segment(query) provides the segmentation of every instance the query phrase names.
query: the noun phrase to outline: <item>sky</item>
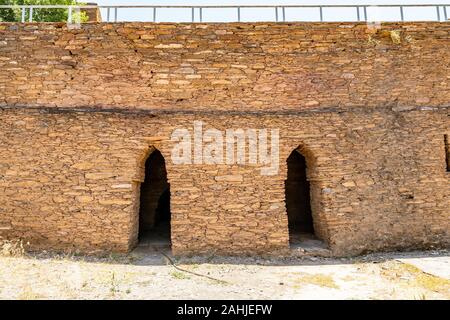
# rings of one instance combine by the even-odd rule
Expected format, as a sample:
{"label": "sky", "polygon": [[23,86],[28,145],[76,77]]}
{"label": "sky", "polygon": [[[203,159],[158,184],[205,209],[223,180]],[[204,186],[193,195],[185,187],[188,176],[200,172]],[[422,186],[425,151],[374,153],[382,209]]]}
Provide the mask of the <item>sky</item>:
{"label": "sky", "polygon": [[[186,1],[176,0],[84,0],[102,5],[215,5],[294,5],[339,4],[358,5],[367,4],[371,5],[382,4],[448,4],[447,12],[450,17],[450,0],[399,0],[395,1],[381,0],[310,0],[306,1],[292,0],[247,0],[243,1],[233,0],[190,0]],[[157,22],[191,22],[191,9],[158,9],[157,16]],[[237,21],[237,9],[203,9],[203,22],[226,22]],[[356,21],[357,15],[355,8],[324,8],[323,13],[324,21]],[[241,21],[275,21],[275,10],[271,9],[241,8]],[[130,9],[118,9],[118,21],[153,21],[153,9]],[[312,8],[304,9],[286,8],[286,21],[310,21],[319,20],[320,16],[318,9]],[[398,8],[368,8],[368,18],[372,21],[400,21],[400,12]],[[436,20],[436,8],[417,8],[404,8],[404,14],[405,20]],[[102,18],[106,19],[106,9],[102,9]],[[199,11],[195,10],[195,17],[197,22],[199,18]],[[444,12],[441,8],[441,17],[443,20]],[[112,11],[110,16],[112,20],[114,15]],[[281,9],[278,14],[281,20]],[[363,14],[362,8],[360,12],[361,18]]]}

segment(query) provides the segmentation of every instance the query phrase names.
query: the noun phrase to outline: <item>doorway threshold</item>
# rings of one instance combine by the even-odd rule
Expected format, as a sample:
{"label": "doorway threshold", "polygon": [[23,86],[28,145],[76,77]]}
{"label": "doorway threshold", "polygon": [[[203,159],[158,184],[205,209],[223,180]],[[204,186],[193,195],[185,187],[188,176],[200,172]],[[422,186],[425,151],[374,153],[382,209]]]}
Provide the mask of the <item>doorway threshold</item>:
{"label": "doorway threshold", "polygon": [[331,252],[325,242],[319,239],[310,233],[294,233],[290,235],[290,244],[291,254],[294,256],[309,256],[330,257],[332,253]]}

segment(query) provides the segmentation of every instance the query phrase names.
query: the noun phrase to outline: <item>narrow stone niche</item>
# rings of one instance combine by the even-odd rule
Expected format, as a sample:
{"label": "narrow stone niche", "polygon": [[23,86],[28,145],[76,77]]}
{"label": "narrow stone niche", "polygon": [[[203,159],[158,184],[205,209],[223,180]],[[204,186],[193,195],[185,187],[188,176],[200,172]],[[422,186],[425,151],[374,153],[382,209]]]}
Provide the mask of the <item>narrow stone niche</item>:
{"label": "narrow stone niche", "polygon": [[167,175],[165,161],[162,155],[158,150],[154,150],[147,159],[145,166],[145,179],[141,186],[139,221],[139,245],[143,246],[147,245],[161,247],[170,247],[170,221],[171,217],[170,210],[170,186],[167,179]]}

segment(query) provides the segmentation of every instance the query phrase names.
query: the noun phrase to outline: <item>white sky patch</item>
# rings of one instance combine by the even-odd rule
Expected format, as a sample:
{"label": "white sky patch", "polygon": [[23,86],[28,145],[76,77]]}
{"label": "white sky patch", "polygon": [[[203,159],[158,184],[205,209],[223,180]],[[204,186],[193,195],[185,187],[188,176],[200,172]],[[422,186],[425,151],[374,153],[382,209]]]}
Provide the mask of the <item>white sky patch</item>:
{"label": "white sky patch", "polygon": [[[418,4],[448,4],[447,10],[450,14],[450,0],[435,0],[431,1],[417,0],[398,0],[394,2],[385,0],[311,0],[307,1],[289,0],[278,1],[270,0],[248,0],[244,1],[232,0],[223,0],[219,2],[215,0],[164,0],[91,0],[101,5],[187,5],[191,6],[200,5],[294,5],[364,5],[397,4],[409,5]],[[190,9],[158,9],[156,21],[171,22],[190,22],[192,18],[192,13]],[[323,15],[324,21],[357,21],[356,8],[323,8]],[[203,9],[203,22],[228,22],[237,21],[236,9]],[[118,10],[118,21],[153,21],[153,12],[151,8],[145,9],[127,8]],[[275,21],[275,13],[273,9],[241,8],[241,21]],[[372,21],[400,21],[400,15],[399,8],[368,8],[368,19]],[[286,21],[320,21],[320,16],[318,9],[299,9],[287,8],[286,13]],[[437,20],[436,9],[432,7],[422,8],[404,8],[404,20]],[[199,11],[195,11],[195,21],[199,22]],[[106,9],[102,9],[102,18],[106,19]],[[441,7],[441,19],[443,19],[443,11]],[[361,17],[364,13],[360,11]],[[111,20],[113,15],[111,12]]]}

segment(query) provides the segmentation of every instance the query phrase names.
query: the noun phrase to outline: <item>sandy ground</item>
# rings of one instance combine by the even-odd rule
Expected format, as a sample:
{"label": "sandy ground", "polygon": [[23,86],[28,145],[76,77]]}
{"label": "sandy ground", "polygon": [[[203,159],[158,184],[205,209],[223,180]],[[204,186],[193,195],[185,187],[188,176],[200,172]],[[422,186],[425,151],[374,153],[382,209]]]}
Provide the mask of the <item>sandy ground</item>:
{"label": "sandy ground", "polygon": [[372,254],[355,258],[339,259],[313,257],[280,259],[215,257],[171,258],[179,270],[162,253],[142,249],[125,256],[89,257],[44,253],[19,256],[0,256],[0,298],[5,299],[450,299],[450,251],[438,251]]}

